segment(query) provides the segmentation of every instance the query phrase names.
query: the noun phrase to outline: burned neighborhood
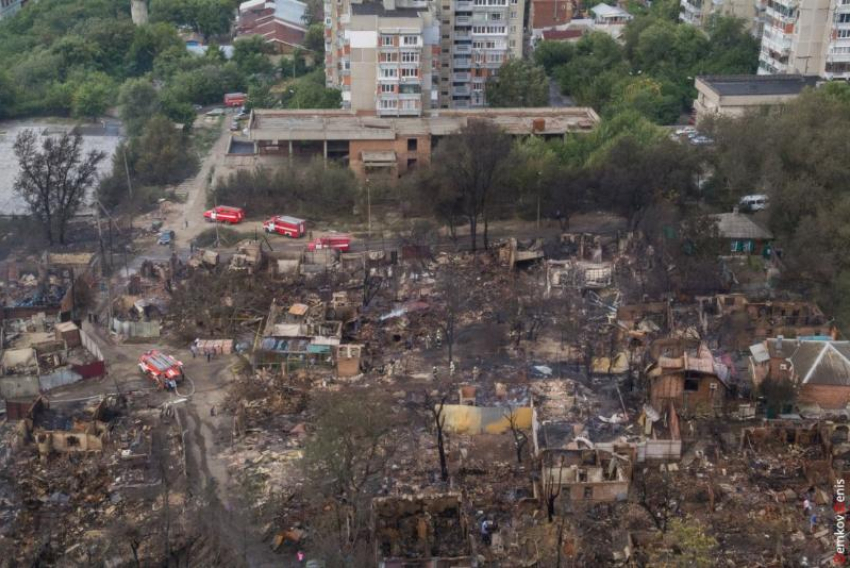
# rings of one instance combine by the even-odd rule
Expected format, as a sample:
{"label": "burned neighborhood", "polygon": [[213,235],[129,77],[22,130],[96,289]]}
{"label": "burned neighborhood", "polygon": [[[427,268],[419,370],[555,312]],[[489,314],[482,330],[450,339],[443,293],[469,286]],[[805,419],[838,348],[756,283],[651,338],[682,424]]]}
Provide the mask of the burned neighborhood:
{"label": "burned neighborhood", "polygon": [[[586,4],[556,0],[215,0],[1,0],[0,5],[0,367],[0,567],[331,568],[825,567],[847,565],[846,506],[850,459],[850,258],[847,252],[850,90],[846,80],[850,12],[845,4],[664,0]],[[821,16],[835,11],[835,30]]]}

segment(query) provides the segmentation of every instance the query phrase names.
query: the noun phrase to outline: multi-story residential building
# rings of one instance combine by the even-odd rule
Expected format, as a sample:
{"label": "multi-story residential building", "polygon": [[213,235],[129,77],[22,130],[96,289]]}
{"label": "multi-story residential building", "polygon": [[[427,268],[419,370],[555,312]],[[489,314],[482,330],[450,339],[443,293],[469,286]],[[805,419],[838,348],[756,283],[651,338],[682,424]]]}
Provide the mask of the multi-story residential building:
{"label": "multi-story residential building", "polygon": [[523,23],[525,0],[441,0],[440,12],[441,30],[440,107],[445,108],[481,107],[486,105],[485,89],[487,80],[496,74],[504,62],[511,58],[521,58],[523,46]]}
{"label": "multi-story residential building", "polygon": [[361,112],[373,111],[380,116],[420,115],[431,108],[460,108],[485,106],[485,83],[508,58],[522,56],[524,0],[359,0],[330,0],[325,3],[326,24],[326,77],[328,86],[342,89],[344,107]]}
{"label": "multi-story residential building", "polygon": [[763,26],[758,74],[815,74],[828,79],[850,79],[850,0],[766,0],[764,7]]}
{"label": "multi-story residential building", "polygon": [[723,0],[680,0],[680,12],[679,19],[684,22],[702,28],[706,27],[712,16],[717,15],[732,16],[746,20],[751,28],[756,22],[756,5],[760,0]]}
{"label": "multi-story residential building", "polygon": [[359,2],[343,0],[335,5],[326,5],[326,79],[329,86],[342,88],[343,108],[380,116],[419,116],[434,105],[438,96],[435,85],[436,67],[439,63],[439,27],[426,0],[385,0],[381,2]]}
{"label": "multi-story residential building", "polygon": [[22,6],[22,0],[0,0],[0,20],[10,16],[17,12]]}
{"label": "multi-story residential building", "polygon": [[307,29],[304,19],[307,8],[306,4],[297,0],[249,0],[239,5],[236,32],[238,36],[260,35],[280,53],[290,53],[302,45]]}

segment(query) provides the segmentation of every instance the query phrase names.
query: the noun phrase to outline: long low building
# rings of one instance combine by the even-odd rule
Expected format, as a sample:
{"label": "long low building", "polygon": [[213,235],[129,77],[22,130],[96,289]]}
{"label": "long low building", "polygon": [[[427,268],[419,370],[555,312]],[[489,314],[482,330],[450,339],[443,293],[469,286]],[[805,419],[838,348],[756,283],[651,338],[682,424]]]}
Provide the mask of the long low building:
{"label": "long low building", "polygon": [[249,122],[248,140],[232,140],[221,175],[259,165],[271,166],[284,160],[318,157],[347,164],[357,176],[363,179],[371,175],[395,178],[430,160],[432,152],[441,138],[458,132],[472,120],[490,120],[512,136],[541,136],[547,138],[561,138],[570,133],[591,132],[599,122],[599,116],[590,108],[564,108],[485,109],[443,110],[420,118],[380,118],[360,115],[344,110],[257,110],[252,112]]}
{"label": "long low building", "polygon": [[815,88],[819,80],[818,76],[786,75],[729,75],[725,76],[700,76],[696,78],[695,85],[698,95],[693,104],[697,123],[710,116],[739,117],[751,112],[780,107],[798,97],[805,88]]}

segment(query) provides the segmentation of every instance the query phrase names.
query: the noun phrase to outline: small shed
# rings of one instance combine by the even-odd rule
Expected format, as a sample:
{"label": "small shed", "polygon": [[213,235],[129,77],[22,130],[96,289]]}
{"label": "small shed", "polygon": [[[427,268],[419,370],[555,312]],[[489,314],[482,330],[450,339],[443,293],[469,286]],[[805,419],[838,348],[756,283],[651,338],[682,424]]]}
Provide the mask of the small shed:
{"label": "small shed", "polygon": [[82,345],[80,331],[76,324],[73,322],[69,321],[58,323],[54,326],[55,338],[58,341],[64,341],[69,349],[81,346]]}

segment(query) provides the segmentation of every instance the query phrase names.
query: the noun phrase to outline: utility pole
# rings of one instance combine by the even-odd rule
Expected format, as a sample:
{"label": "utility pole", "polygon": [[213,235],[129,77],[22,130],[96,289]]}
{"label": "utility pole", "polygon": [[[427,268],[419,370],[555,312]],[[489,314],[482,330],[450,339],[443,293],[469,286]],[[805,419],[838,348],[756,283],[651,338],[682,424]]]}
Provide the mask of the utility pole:
{"label": "utility pole", "polygon": [[127,180],[128,188],[128,192],[131,200],[133,196],[133,193],[130,175],[127,158],[126,151],[126,147],[123,147],[122,150],[126,176]]}
{"label": "utility pole", "polygon": [[367,222],[369,239],[371,239],[372,233],[371,210],[370,185],[370,179],[366,178],[365,182],[367,193]]}
{"label": "utility pole", "polygon": [[542,171],[537,171],[537,209],[536,228],[539,232],[540,227],[541,209],[541,183]]}

